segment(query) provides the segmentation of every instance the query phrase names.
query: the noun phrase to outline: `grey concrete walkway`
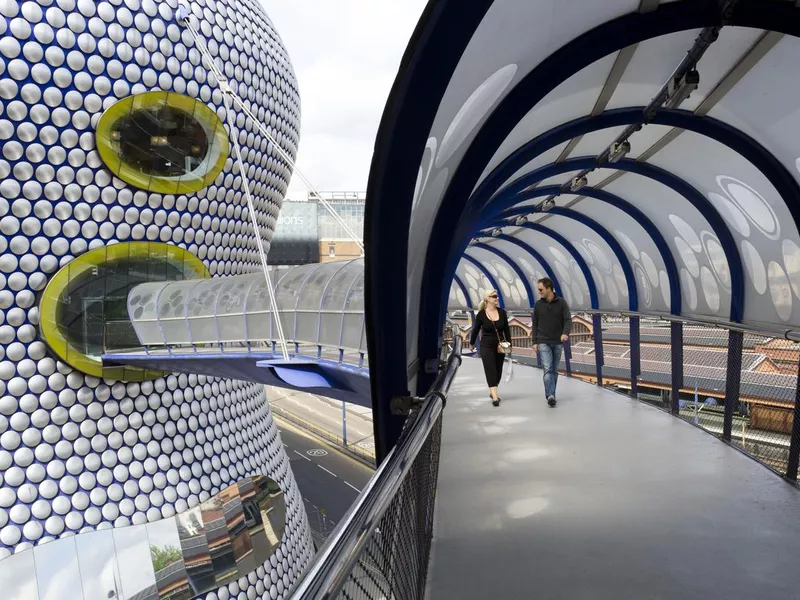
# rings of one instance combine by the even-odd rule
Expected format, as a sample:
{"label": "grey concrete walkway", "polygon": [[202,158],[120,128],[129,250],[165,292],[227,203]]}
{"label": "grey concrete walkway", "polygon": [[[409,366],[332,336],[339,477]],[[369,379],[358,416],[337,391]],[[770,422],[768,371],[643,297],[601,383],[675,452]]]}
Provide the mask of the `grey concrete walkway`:
{"label": "grey concrete walkway", "polygon": [[516,365],[515,382],[501,385],[502,407],[492,408],[479,361],[466,358],[451,392],[445,412],[434,543],[429,578],[430,599],[565,599],[574,600],[681,599],[800,599],[800,492],[757,463],[696,428],[659,411],[597,387],[564,378],[559,379],[559,405],[548,409],[542,396],[541,370]]}

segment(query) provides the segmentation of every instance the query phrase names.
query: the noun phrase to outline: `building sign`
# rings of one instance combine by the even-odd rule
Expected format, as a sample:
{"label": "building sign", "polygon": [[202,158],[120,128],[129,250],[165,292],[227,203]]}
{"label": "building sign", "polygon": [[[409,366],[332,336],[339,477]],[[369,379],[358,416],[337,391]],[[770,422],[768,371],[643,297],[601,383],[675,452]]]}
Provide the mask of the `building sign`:
{"label": "building sign", "polygon": [[299,202],[285,201],[277,221],[272,243],[269,251],[268,260],[271,265],[297,265],[319,262],[318,223],[318,213],[319,207],[316,202]]}

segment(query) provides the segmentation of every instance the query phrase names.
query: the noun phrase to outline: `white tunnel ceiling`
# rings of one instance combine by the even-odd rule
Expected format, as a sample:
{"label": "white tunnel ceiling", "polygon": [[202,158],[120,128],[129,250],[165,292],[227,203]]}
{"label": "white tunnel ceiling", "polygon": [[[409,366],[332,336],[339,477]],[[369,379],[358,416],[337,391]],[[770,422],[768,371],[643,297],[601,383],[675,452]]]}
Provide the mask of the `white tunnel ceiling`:
{"label": "white tunnel ceiling", "polygon": [[[467,46],[440,102],[420,167],[410,238],[409,274],[410,303],[418,302],[433,221],[464,156],[485,123],[524,77],[566,43],[617,17],[659,4],[637,0],[573,1],[556,0],[533,2],[507,0],[493,2]],[[687,131],[660,124],[648,124],[630,138],[632,150],[627,158],[658,167],[693,187],[721,217],[733,239],[744,277],[742,322],[789,327],[800,326],[800,237],[791,211],[771,179],[733,145],[712,139],[711,134]],[[731,269],[718,234],[693,204],[660,181],[634,173],[621,173],[611,164],[588,175],[589,187],[600,187],[641,209],[662,233],[679,273],[677,280],[670,279],[664,258],[648,233],[629,214],[594,199],[565,194],[555,202],[584,214],[609,231],[624,250],[634,272],[640,313],[670,313],[670,289],[679,287],[682,316],[731,320]],[[700,87],[679,106],[680,111],[695,111],[695,116],[715,119],[754,138],[797,184],[800,166],[798,96],[800,80],[793,75],[800,53],[798,39],[748,27],[726,26],[698,63]],[[691,47],[701,28],[695,28],[652,38],[594,61],[561,83],[517,120],[484,164],[483,174],[472,185],[473,192],[507,158],[533,139],[573,120],[643,106],[650,102]],[[588,227],[558,214],[530,218],[587,250],[587,240],[607,257],[612,272],[606,272],[590,251],[592,282],[585,279],[565,247],[540,233],[506,226],[502,232],[521,238],[543,255],[557,274],[571,277],[564,292],[576,307],[589,308],[589,287],[596,288],[601,309],[627,310],[627,282],[609,244]],[[505,185],[534,170],[568,159],[597,157],[626,125],[607,127],[599,120],[597,130],[566,139],[530,156],[525,166],[508,172],[494,193],[499,194]],[[494,227],[482,222],[484,229],[472,233],[488,246],[496,245],[520,267],[527,260],[539,276],[547,270],[519,247],[488,235]],[[567,184],[578,168],[531,183],[536,187]],[[482,260],[498,261],[470,247],[468,253]],[[569,260],[563,265],[551,254],[554,247]],[[533,206],[545,198],[522,201]]]}

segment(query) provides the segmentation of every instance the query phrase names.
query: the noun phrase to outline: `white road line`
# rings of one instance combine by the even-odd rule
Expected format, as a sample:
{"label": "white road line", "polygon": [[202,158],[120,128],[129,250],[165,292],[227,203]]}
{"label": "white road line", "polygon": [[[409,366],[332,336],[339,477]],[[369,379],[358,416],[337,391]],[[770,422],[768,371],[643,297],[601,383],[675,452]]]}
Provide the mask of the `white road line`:
{"label": "white road line", "polygon": [[344,483],[353,489],[357,492],[361,493],[361,490],[357,488],[348,482],[346,481],[344,481]]}
{"label": "white road line", "polygon": [[317,465],[317,466],[331,475],[335,477],[339,477],[337,475],[324,467],[320,465]]}
{"label": "white road line", "polygon": [[303,454],[297,451],[298,450],[293,450],[293,452],[302,458],[310,462],[312,462],[310,459]]}

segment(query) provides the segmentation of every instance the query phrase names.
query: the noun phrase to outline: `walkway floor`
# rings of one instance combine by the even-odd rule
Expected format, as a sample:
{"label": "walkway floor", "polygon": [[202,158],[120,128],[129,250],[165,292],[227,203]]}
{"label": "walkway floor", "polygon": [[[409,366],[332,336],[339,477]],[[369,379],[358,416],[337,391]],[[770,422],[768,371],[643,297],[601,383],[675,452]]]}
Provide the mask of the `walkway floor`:
{"label": "walkway floor", "polygon": [[480,362],[471,358],[464,361],[445,410],[434,541],[428,586],[430,599],[560,599],[579,600],[630,599],[786,599],[800,597],[800,491],[754,461],[698,429],[656,409],[593,386],[564,378],[559,379],[559,404],[554,410],[545,405],[540,370],[516,365],[514,382],[501,385],[502,406],[491,407]]}

